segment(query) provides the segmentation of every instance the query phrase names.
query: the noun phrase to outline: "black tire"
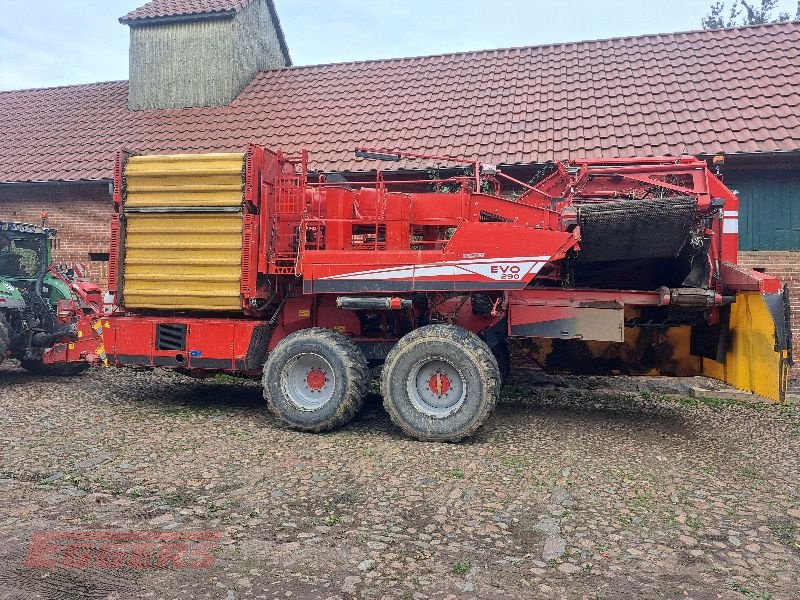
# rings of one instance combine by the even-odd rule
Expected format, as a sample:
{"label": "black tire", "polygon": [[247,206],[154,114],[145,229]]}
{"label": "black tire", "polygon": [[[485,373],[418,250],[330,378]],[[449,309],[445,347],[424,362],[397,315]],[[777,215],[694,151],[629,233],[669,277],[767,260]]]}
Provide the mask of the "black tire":
{"label": "black tire", "polygon": [[68,377],[76,376],[88,370],[91,365],[87,362],[75,362],[46,364],[38,360],[21,360],[20,363],[24,369],[33,374],[45,376]]}
{"label": "black tire", "polygon": [[497,362],[500,375],[500,386],[503,387],[507,382],[509,378],[511,370],[511,357],[507,342],[505,339],[500,342],[491,348],[491,350]]}
{"label": "black tire", "polygon": [[[361,407],[367,390],[369,369],[363,353],[349,338],[332,330],[321,328],[309,328],[291,334],[281,341],[269,355],[263,370],[263,382],[264,396],[272,413],[285,424],[294,429],[315,433],[330,430],[349,422]],[[307,371],[306,380],[303,384],[302,373]],[[312,381],[312,371],[316,379]],[[333,386],[327,389],[332,380]]]}
{"label": "black tire", "polygon": [[0,313],[0,363],[2,363],[6,357],[6,354],[10,347],[10,337],[5,319],[5,317]]}
{"label": "black tire", "polygon": [[[381,385],[385,409],[394,423],[409,436],[424,441],[456,442],[475,433],[491,415],[497,403],[500,385],[500,376],[497,361],[487,344],[476,335],[460,327],[438,324],[422,327],[404,336],[388,354],[382,374]],[[447,397],[452,390],[455,395]]]}

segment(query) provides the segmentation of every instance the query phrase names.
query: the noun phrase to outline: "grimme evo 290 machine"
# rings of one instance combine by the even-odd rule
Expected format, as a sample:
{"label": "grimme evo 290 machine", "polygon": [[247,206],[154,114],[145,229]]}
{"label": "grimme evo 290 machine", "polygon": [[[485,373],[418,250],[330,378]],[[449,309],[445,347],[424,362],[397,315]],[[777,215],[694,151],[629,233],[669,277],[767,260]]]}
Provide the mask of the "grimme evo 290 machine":
{"label": "grimme evo 290 machine", "polygon": [[[359,157],[386,161],[405,157],[462,162],[461,174],[445,178],[390,181],[379,171],[374,181],[354,182],[338,176],[309,178],[306,152],[293,156],[254,145],[242,154],[143,156],[120,153],[116,162],[110,277],[116,307],[103,321],[104,344],[110,364],[176,368],[199,377],[221,371],[263,374],[264,395],[274,415],[293,428],[317,433],[344,424],[360,409],[372,366],[382,365],[381,386],[385,409],[404,433],[422,440],[456,441],[475,432],[493,411],[510,362],[506,338],[530,338],[531,357],[547,369],[626,374],[707,375],[782,402],[791,360],[786,292],[776,278],[737,266],[737,198],[701,161],[691,157],[597,160],[553,163],[550,174],[532,186],[517,181],[490,165],[374,149],[358,151]],[[501,196],[501,183],[519,191]]]}

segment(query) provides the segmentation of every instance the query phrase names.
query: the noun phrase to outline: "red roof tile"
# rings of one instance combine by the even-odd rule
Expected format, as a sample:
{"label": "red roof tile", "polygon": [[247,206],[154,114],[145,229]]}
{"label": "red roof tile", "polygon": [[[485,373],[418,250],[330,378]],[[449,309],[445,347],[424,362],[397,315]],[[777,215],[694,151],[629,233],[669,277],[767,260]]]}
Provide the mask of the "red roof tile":
{"label": "red roof tile", "polygon": [[184,17],[207,14],[222,13],[235,13],[253,0],[152,0],[142,6],[120,18],[120,22],[127,24],[143,20],[161,19],[175,17]]}
{"label": "red roof tile", "polygon": [[[787,152],[800,151],[800,21],[760,26],[410,58],[292,68],[259,73],[229,106],[136,112],[127,110],[127,81],[0,93],[0,181],[74,180],[111,178],[114,152],[121,147],[147,152],[240,151],[251,141],[290,151],[308,148],[314,167],[325,170],[370,170],[377,163],[353,158],[353,149],[360,145],[389,147],[417,152],[464,156],[499,163],[533,163],[556,158],[672,154]],[[400,164],[409,167],[421,167],[420,161]]]}

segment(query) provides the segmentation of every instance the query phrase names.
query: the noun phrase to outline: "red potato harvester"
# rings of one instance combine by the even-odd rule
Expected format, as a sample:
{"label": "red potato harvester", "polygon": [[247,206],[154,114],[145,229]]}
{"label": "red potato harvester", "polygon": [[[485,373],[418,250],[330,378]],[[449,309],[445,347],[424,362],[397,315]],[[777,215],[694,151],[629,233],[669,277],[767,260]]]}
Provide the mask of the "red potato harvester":
{"label": "red potato harvester", "polygon": [[243,154],[140,156],[120,152],[115,171],[115,214],[112,226],[110,288],[115,297],[115,309],[102,323],[109,364],[169,367],[200,377],[222,371],[263,375],[264,393],[271,410],[286,424],[304,431],[325,431],[346,423],[361,406],[371,367],[382,365],[381,385],[385,407],[401,430],[418,439],[456,441],[475,432],[492,412],[509,368],[508,338],[526,338],[529,357],[549,370],[617,374],[707,375],[777,401],[783,401],[791,362],[787,294],[777,278],[737,266],[738,199],[703,162],[690,156],[557,162],[532,186],[516,180],[489,164],[376,149],[359,149],[358,157],[380,161],[417,160],[455,163],[454,177],[391,180],[378,170],[374,181],[349,181],[341,176],[309,176],[306,152],[293,156],[253,145]]}

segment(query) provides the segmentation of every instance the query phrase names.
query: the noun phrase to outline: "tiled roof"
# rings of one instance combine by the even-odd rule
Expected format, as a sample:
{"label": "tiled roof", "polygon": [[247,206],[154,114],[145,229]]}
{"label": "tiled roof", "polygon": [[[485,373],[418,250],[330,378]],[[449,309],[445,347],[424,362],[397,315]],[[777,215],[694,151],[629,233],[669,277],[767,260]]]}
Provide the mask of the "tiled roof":
{"label": "tiled roof", "polygon": [[126,110],[127,82],[120,82],[0,93],[0,181],[65,180],[111,178],[114,150],[123,147],[150,153],[236,151],[251,141],[290,151],[308,148],[314,166],[324,170],[370,170],[377,163],[353,158],[353,149],[358,145],[380,146],[424,153],[466,156],[500,164],[541,162],[555,158],[679,154],[800,152],[800,21],[760,26],[410,58],[292,68],[259,73],[231,104],[224,107],[135,112]]}
{"label": "tiled roof", "polygon": [[145,20],[162,19],[174,17],[185,17],[199,15],[219,13],[235,13],[253,0],[151,0],[142,6],[120,18],[120,22],[127,24]]}

